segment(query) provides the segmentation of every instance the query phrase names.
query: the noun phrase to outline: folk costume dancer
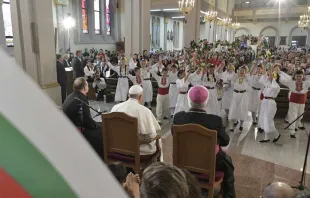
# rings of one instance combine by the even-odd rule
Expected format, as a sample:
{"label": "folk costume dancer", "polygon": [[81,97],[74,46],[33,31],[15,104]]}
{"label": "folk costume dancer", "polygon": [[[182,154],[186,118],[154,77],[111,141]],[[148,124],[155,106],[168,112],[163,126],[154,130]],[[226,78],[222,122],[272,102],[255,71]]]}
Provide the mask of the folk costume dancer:
{"label": "folk costume dancer", "polygon": [[202,82],[203,86],[207,88],[209,92],[209,99],[208,103],[206,107],[207,108],[206,110],[208,114],[219,115],[220,115],[220,108],[218,105],[217,91],[216,87],[216,83],[218,79],[218,73],[214,71],[215,67],[214,65],[210,64],[209,63],[209,67],[207,66],[206,65],[205,70],[202,75]]}
{"label": "folk costume dancer", "polygon": [[[280,83],[286,86],[290,89],[289,107],[288,114],[288,119],[289,123],[293,122],[299,116],[304,113],[305,104],[307,100],[307,96],[308,90],[310,86],[310,80],[304,80],[304,74],[303,70],[297,70],[295,73],[294,78],[293,78],[285,73],[284,72],[280,72]],[[289,127],[290,135],[291,138],[296,138],[295,134],[296,132],[295,130],[296,126],[301,129],[304,130],[304,128],[301,122],[302,118],[301,116],[295,123],[294,123]]]}
{"label": "folk costume dancer", "polygon": [[151,103],[153,99],[153,88],[151,80],[151,75],[147,66],[147,61],[144,59],[142,59],[141,64],[140,74],[142,81],[143,93],[144,93],[143,97],[144,101],[144,104],[147,103],[149,109],[151,109]]}
{"label": "folk costume dancer", "polygon": [[[161,76],[157,75],[157,73],[152,69],[150,69],[150,72],[157,82],[158,84],[158,92],[156,102],[156,111],[157,119],[160,125],[161,125],[163,119],[167,119],[169,114],[169,90],[170,80],[168,76],[168,70],[165,68],[163,68],[161,74]],[[161,60],[158,64],[158,67],[161,67]]]}
{"label": "folk costume dancer", "polygon": [[257,125],[257,116],[258,118],[261,102],[260,96],[261,94],[262,86],[260,82],[259,81],[261,77],[262,70],[262,66],[260,65],[257,66],[256,63],[254,63],[255,65],[252,67],[251,72],[250,80],[250,84],[249,93],[248,91],[249,96],[248,111],[250,111],[252,115],[253,123],[253,125]]}
{"label": "folk costume dancer", "polygon": [[[248,97],[247,90],[249,86],[250,79],[250,75],[246,73],[247,69],[245,65],[241,67],[240,66],[238,74],[235,74],[231,81],[233,88],[233,95],[231,101],[231,105],[229,111],[228,120],[229,118],[230,131],[233,132],[234,130],[233,126],[235,126],[238,124],[238,120],[240,120],[240,124],[239,131],[243,131],[243,123],[245,119],[246,121],[248,114],[248,101],[249,103]],[[233,121],[235,121],[234,125]]]}
{"label": "folk costume dancer", "polygon": [[179,112],[183,111],[187,112],[189,110],[188,97],[188,92],[190,83],[189,80],[190,72],[188,72],[188,73],[183,70],[180,70],[178,73],[178,80],[176,80],[176,83],[179,94],[178,95],[176,106],[174,113],[174,115]]}
{"label": "folk costume dancer", "polygon": [[128,79],[129,69],[123,58],[121,61],[120,59],[120,66],[114,66],[109,62],[107,62],[108,67],[114,71],[118,74],[118,81],[116,89],[115,98],[115,102],[123,102],[127,100],[128,92],[129,88],[129,84]]}
{"label": "folk costume dancer", "polygon": [[135,76],[133,76],[130,74],[128,74],[128,77],[131,82],[132,80],[133,85],[141,85],[139,86],[143,87],[142,84],[141,72],[139,67],[136,67],[134,70]]}
{"label": "folk costume dancer", "polygon": [[264,85],[263,95],[264,97],[261,106],[259,117],[259,123],[261,127],[265,132],[265,138],[258,142],[263,143],[270,142],[270,134],[273,133],[275,134],[273,142],[277,142],[281,136],[277,131],[275,127],[274,121],[274,117],[277,111],[277,105],[275,101],[275,97],[276,98],[280,91],[280,87],[278,83],[279,81],[279,76],[277,73],[279,70],[279,66],[280,65],[276,64],[275,65],[270,67],[269,69],[268,76],[266,73],[265,68],[263,72],[265,74],[261,77],[259,82],[263,85]]}
{"label": "folk costume dancer", "polygon": [[169,77],[170,81],[169,92],[169,101],[170,113],[171,117],[173,117],[177,101],[178,95],[178,91],[176,83],[176,81],[178,78],[178,69],[176,65],[172,65],[171,67],[171,71],[168,72]]}
{"label": "folk costume dancer", "polygon": [[[235,74],[235,69],[233,65],[231,64],[229,64],[225,72],[220,73],[220,77],[223,81],[223,85],[225,90],[227,90],[223,93],[222,102],[222,109],[224,109],[226,113],[227,119],[228,119],[229,110],[231,105],[231,101],[233,94],[233,88],[231,82],[232,79]],[[219,71],[221,71],[220,69]]]}
{"label": "folk costume dancer", "polygon": [[223,108],[222,107],[222,101],[223,95],[226,90],[225,90],[223,85],[223,81],[221,78],[218,82],[217,80],[216,88],[217,92],[217,99],[220,113],[221,111],[222,113]]}

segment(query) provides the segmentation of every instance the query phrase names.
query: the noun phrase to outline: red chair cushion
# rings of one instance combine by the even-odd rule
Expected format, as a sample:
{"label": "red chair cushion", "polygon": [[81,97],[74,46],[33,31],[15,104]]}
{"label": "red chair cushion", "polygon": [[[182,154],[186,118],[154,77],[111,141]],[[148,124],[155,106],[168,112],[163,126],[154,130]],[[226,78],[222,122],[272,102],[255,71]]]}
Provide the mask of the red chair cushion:
{"label": "red chair cushion", "polygon": [[[205,174],[198,173],[190,171],[196,178],[199,182],[203,182],[208,183],[209,181],[209,176]],[[221,180],[224,176],[224,172],[215,172],[215,182],[217,182]]]}
{"label": "red chair cushion", "polygon": [[[108,158],[114,160],[121,161],[126,163],[130,163],[134,164],[135,163],[135,159],[134,156],[125,155],[117,153],[111,152],[109,153],[108,154]],[[142,156],[144,157],[140,158],[140,162],[142,163],[150,161],[154,156],[155,155],[148,155],[146,156]]]}

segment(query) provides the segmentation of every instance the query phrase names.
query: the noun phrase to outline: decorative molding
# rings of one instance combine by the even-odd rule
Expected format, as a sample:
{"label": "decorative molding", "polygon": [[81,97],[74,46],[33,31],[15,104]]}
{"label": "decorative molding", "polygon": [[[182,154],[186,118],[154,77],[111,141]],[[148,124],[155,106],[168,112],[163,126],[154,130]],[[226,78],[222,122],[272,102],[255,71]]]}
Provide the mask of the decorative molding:
{"label": "decorative molding", "polygon": [[245,31],[249,34],[247,35],[251,35],[251,31],[247,28],[243,27],[241,27],[235,30],[235,35],[238,31],[243,30]]}
{"label": "decorative molding", "polygon": [[47,89],[57,87],[61,86],[60,85],[59,83],[55,82],[56,83],[52,83],[39,86],[42,88],[40,89]]}
{"label": "decorative molding", "polygon": [[69,0],[54,0],[55,5],[57,5],[68,6],[69,4]]}
{"label": "decorative molding", "polygon": [[[292,28],[289,34],[288,39],[288,43],[286,44],[290,45],[292,41],[292,36],[294,35],[292,35],[294,31],[294,30],[299,28],[300,27],[296,26]],[[307,31],[308,35],[307,33],[307,37],[306,44],[309,45],[310,41],[310,29],[308,28],[305,30],[302,31]]]}

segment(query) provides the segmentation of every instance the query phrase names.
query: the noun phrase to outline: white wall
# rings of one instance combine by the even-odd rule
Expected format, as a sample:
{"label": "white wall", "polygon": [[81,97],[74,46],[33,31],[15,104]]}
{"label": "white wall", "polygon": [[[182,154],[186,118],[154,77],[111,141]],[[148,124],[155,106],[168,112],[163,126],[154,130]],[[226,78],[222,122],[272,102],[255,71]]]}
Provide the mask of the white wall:
{"label": "white wall", "polygon": [[[241,23],[241,28],[246,28],[250,30],[250,34],[254,36],[259,36],[260,33],[262,29],[269,26],[273,27],[277,29],[279,33],[279,37],[284,36],[288,37],[287,38],[287,45],[289,40],[289,35],[292,29],[295,28],[297,28],[292,32],[292,36],[307,36],[308,34],[306,30],[301,31],[301,29],[296,27],[297,25],[297,21],[292,21],[286,22],[282,21],[280,24],[277,22],[259,22],[255,24],[253,23]],[[262,32],[262,35],[267,36],[276,36],[276,34],[275,30],[268,28]],[[244,30],[240,30],[236,32],[236,37],[240,36],[244,34],[246,35],[248,33]],[[310,45],[309,41],[307,44]]]}
{"label": "white wall", "polygon": [[215,0],[217,1],[218,9],[219,9],[224,12],[226,12],[227,8],[227,1],[229,0]]}
{"label": "white wall", "polygon": [[[169,32],[173,31],[173,25],[174,21],[179,22],[180,26],[179,27],[179,46],[178,48],[174,48],[173,43],[173,41],[167,40],[167,50],[179,50],[183,49],[183,37],[184,27],[184,23],[181,21],[174,20],[169,18],[168,20],[167,27],[167,33],[169,30]],[[160,19],[160,48],[165,49],[164,45],[165,43],[165,39],[167,39],[167,37],[165,33],[165,21],[164,17],[159,17]],[[152,34],[152,16],[154,15],[151,15],[150,24],[150,31]],[[159,16],[155,16],[156,18]]]}

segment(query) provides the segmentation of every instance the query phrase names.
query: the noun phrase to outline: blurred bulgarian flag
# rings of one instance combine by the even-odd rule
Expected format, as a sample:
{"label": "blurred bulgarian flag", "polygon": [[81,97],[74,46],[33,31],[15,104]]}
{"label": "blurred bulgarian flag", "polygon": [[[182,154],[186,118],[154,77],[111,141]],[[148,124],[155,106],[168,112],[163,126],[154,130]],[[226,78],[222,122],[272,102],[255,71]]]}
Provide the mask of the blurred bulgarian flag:
{"label": "blurred bulgarian flag", "polygon": [[44,94],[39,86],[30,79],[11,57],[7,56],[4,51],[0,48],[0,55],[2,67],[6,67],[5,72],[0,72],[1,95],[0,100],[0,198],[74,198],[79,197],[83,198],[126,197],[120,186],[115,180],[101,160],[97,156],[81,135],[62,113],[56,107],[49,97]]}

